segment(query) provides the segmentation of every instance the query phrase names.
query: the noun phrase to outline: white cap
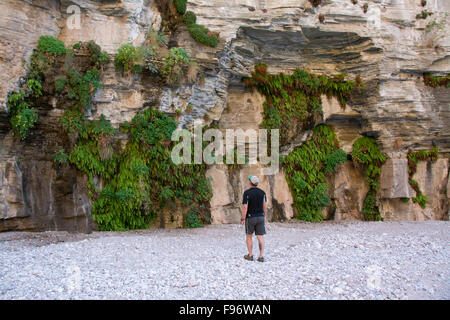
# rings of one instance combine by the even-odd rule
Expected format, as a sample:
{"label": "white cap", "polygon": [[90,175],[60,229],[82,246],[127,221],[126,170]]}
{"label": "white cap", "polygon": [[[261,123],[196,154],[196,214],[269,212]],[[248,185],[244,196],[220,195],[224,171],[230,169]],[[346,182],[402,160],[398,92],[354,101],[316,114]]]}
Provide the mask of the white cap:
{"label": "white cap", "polygon": [[252,184],[254,185],[258,185],[259,183],[259,179],[258,177],[253,175],[249,175],[248,177]]}

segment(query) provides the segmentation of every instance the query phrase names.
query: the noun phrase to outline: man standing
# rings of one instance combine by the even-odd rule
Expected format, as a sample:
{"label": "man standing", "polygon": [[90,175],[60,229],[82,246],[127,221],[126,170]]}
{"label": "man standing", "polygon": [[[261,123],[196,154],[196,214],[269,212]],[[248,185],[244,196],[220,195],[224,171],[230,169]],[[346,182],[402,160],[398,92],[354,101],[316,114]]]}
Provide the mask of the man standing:
{"label": "man standing", "polygon": [[259,183],[258,177],[253,175],[249,175],[250,188],[245,191],[243,195],[243,206],[241,220],[241,224],[245,223],[246,237],[246,242],[248,250],[248,254],[244,256],[245,259],[253,261],[252,246],[252,236],[254,232],[258,240],[260,253],[257,261],[264,262],[264,241],[263,236],[265,233],[265,222],[264,218],[267,208],[267,198],[265,192],[257,187]]}

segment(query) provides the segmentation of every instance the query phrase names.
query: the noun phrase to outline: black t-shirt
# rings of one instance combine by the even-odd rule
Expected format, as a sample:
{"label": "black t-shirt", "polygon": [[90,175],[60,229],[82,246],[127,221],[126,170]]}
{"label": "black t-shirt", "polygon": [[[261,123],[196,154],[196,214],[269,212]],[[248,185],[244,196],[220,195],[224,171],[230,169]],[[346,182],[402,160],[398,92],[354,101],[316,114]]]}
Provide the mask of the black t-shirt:
{"label": "black t-shirt", "polygon": [[263,202],[267,202],[267,200],[266,195],[264,191],[260,189],[255,187],[256,188],[251,188],[245,191],[243,195],[243,200],[242,204],[246,204],[248,205],[247,214],[247,218],[249,217],[260,216],[264,216],[263,203]]}

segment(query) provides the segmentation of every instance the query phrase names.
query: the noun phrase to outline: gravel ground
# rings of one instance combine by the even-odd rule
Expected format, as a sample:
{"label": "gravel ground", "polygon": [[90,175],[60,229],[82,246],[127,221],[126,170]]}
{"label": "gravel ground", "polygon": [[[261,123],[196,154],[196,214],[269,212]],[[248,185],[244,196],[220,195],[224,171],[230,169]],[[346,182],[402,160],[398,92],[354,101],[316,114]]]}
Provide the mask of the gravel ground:
{"label": "gravel ground", "polygon": [[[96,232],[90,235],[70,234],[63,232],[25,233],[0,233],[0,299],[446,299],[450,298],[449,240],[450,222],[430,221],[426,222],[361,222],[343,223],[327,222],[314,224],[297,222],[268,224],[266,238],[266,262],[250,262],[242,259],[246,251],[243,226],[237,225],[208,226],[200,229],[150,230],[124,233],[112,232]],[[257,255],[257,243],[254,237],[254,254]]]}

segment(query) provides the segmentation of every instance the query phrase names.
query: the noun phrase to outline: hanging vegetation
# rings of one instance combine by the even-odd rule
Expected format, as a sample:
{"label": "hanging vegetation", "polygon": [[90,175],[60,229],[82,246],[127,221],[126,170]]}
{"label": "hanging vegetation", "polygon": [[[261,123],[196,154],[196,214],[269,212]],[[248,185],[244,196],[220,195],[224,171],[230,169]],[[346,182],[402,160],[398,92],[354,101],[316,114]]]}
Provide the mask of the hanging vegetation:
{"label": "hanging vegetation", "polygon": [[362,165],[366,171],[366,176],[369,186],[369,190],[364,201],[362,212],[366,220],[377,221],[383,220],[376,205],[376,195],[380,187],[379,180],[381,172],[381,167],[386,160],[386,157],[381,152],[376,142],[376,139],[369,137],[361,137],[356,140],[353,145],[353,149],[351,154],[353,162],[358,165]]}
{"label": "hanging vegetation", "polygon": [[267,74],[267,65],[263,64],[258,64],[254,66],[254,71],[250,77],[243,78],[243,83],[248,87],[256,90],[265,96],[263,121],[262,126],[269,129],[280,129],[281,144],[286,144],[289,133],[293,131],[292,126],[308,122],[313,115],[322,113],[321,95],[325,95],[330,98],[333,97],[337,98],[342,107],[344,108],[352,90],[356,87],[355,81],[345,81],[345,74],[341,74],[333,77],[312,74],[302,69],[296,69],[292,75],[278,74]]}
{"label": "hanging vegetation", "polygon": [[[210,185],[205,176],[206,167],[202,165],[174,165],[171,161],[170,153],[171,147],[170,139],[172,132],[176,127],[176,122],[159,111],[149,109],[135,116],[132,121],[121,126],[121,130],[129,135],[128,142],[123,150],[113,144],[114,137],[117,132],[103,116],[99,120],[87,121],[79,108],[66,111],[62,119],[62,125],[68,133],[77,138],[72,150],[68,156],[68,161],[89,176],[89,194],[92,201],[92,209],[93,217],[100,230],[124,230],[148,228],[150,222],[167,203],[179,200],[186,206],[191,206],[189,219],[185,221],[190,227],[193,222],[204,223],[208,220],[200,213],[204,212],[211,195]],[[67,90],[75,93],[70,96],[78,100],[77,106],[85,106],[96,90],[99,74],[86,72],[84,76],[72,70],[73,75],[68,75]],[[186,53],[181,48],[172,48],[161,65],[161,73],[167,78],[178,76],[181,70],[174,70],[182,63],[189,61]],[[136,66],[142,64],[140,52],[130,45],[124,45],[116,58],[116,68],[119,64],[124,72],[136,70]],[[94,181],[96,177],[102,179],[104,187],[100,191]],[[60,150],[53,158],[65,160]],[[93,90],[84,89],[87,82]],[[198,216],[194,217],[192,212],[199,212]]]}
{"label": "hanging vegetation", "polygon": [[[118,132],[102,114],[98,120],[87,120],[84,115],[90,110],[93,96],[97,89],[101,88],[100,77],[103,67],[110,57],[93,42],[74,44],[70,49],[66,49],[63,43],[56,39],[44,35],[39,41],[38,48],[33,54],[23,89],[8,96],[8,105],[14,132],[24,140],[38,118],[36,112],[32,107],[40,97],[55,93],[60,105],[67,106],[61,119],[61,130],[69,135],[69,145],[59,149],[51,156],[57,165],[70,164],[87,175],[89,195],[92,202],[92,214],[100,230],[124,230],[148,228],[151,220],[168,204],[180,204],[189,209],[184,221],[186,227],[198,227],[209,220],[207,207],[211,196],[211,186],[205,176],[206,165],[174,165],[171,160],[170,153],[172,145],[170,138],[177,125],[175,120],[156,110],[148,109],[136,115],[131,122],[125,122],[119,128],[129,136],[124,147],[116,144]],[[187,53],[180,48],[172,48],[161,61],[160,70],[161,74],[170,81],[176,81],[183,71],[180,67],[190,61]],[[116,66],[125,72],[136,70],[136,66],[146,67],[146,53],[142,58],[131,45],[124,45],[116,58]],[[164,45],[164,38],[156,36],[155,40]]]}
{"label": "hanging vegetation", "polygon": [[[332,77],[313,74],[301,69],[296,69],[292,75],[278,74],[268,74],[266,64],[256,64],[250,77],[243,78],[243,83],[248,87],[256,90],[265,96],[264,109],[262,127],[269,129],[280,129],[280,141],[283,146],[289,142],[288,137],[293,130],[293,126],[304,124],[302,130],[314,125],[314,115],[322,113],[321,95],[325,95],[329,98],[336,97],[343,109],[353,89],[362,86],[362,82],[359,77],[357,82],[345,80],[345,73]],[[314,128],[312,138],[286,156],[283,161],[283,166],[286,171],[286,178],[294,199],[294,204],[297,218],[308,221],[323,221],[322,209],[329,205],[328,188],[324,178],[336,172],[339,164],[345,162],[347,158],[347,154],[339,148],[338,140],[332,128],[326,125],[321,125]]]}
{"label": "hanging vegetation", "polygon": [[[114,153],[108,158],[101,160],[101,153],[102,147],[99,139],[94,136],[87,140],[78,144],[82,150],[81,157],[76,153],[71,154],[71,160],[81,170],[89,174],[98,174],[106,183],[100,192],[92,184],[93,210],[93,215],[101,230],[124,230],[148,228],[149,224],[168,203],[178,199],[186,206],[191,206],[191,211],[198,212],[204,210],[211,197],[211,189],[208,181],[205,177],[206,165],[174,165],[170,158],[171,143],[167,143],[176,127],[176,122],[162,113],[148,108],[141,114],[136,115],[129,125],[128,131],[130,139],[123,151]],[[87,160],[93,167],[86,167],[83,158]],[[196,218],[198,222],[205,222],[199,214]],[[188,222],[195,220],[191,215]],[[98,164],[98,170],[94,164]]]}
{"label": "hanging vegetation", "polygon": [[38,114],[35,108],[33,107],[36,101],[42,94],[42,79],[43,73],[53,65],[58,57],[66,54],[66,49],[63,42],[51,36],[41,36],[38,41],[37,49],[32,54],[25,79],[21,89],[8,95],[7,104],[7,108],[9,113],[10,123],[12,127],[14,135],[18,137],[22,140],[26,139],[30,134],[35,125],[38,120]]}
{"label": "hanging vegetation", "polygon": [[347,155],[339,146],[336,135],[331,127],[326,125],[320,125],[314,128],[312,138],[304,143],[301,147],[296,148],[288,155],[283,159],[283,167],[285,168],[287,181],[294,199],[294,206],[298,219],[309,221],[319,221],[323,220],[322,209],[328,206],[330,202],[328,195],[328,186],[325,182],[325,176],[336,172],[339,163],[344,163],[347,159]]}
{"label": "hanging vegetation", "polygon": [[408,165],[409,183],[416,193],[416,196],[412,198],[412,201],[419,204],[424,210],[428,201],[428,197],[424,195],[420,189],[419,185],[417,181],[413,179],[413,177],[417,170],[417,165],[419,161],[436,161],[438,157],[438,150],[436,147],[428,151],[423,150],[414,152],[409,151],[407,156],[408,160]]}

